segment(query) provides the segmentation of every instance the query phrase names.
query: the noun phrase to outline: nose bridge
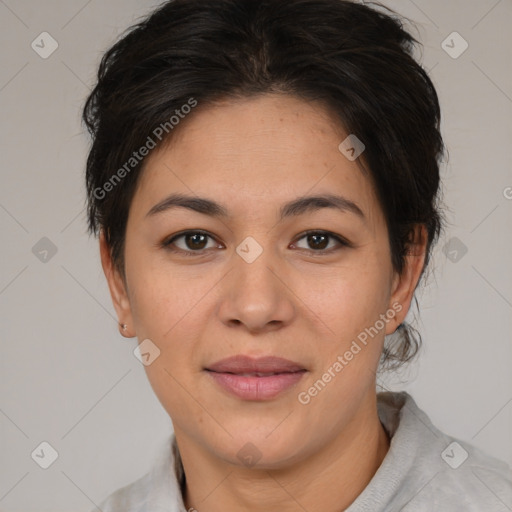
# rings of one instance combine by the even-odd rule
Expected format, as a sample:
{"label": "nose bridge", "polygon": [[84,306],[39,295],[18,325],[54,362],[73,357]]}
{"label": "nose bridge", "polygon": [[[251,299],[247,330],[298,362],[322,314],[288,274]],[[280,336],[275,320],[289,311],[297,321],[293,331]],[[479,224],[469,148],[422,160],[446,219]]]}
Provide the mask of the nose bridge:
{"label": "nose bridge", "polygon": [[269,247],[265,248],[255,238],[248,236],[236,247],[236,251],[233,255],[233,266],[226,284],[227,288],[222,297],[219,313],[223,322],[243,324],[251,331],[263,329],[283,323],[288,323],[293,315],[294,309],[290,293],[278,277],[280,268],[275,252]]}
{"label": "nose bridge", "polygon": [[275,259],[272,255],[272,249],[268,247],[264,249],[260,244],[250,237],[236,247],[236,255],[234,255],[234,276],[242,289],[251,288],[256,293],[262,293],[268,297],[271,292],[270,288],[274,288],[275,283],[270,282],[275,278],[270,269],[275,263]]}

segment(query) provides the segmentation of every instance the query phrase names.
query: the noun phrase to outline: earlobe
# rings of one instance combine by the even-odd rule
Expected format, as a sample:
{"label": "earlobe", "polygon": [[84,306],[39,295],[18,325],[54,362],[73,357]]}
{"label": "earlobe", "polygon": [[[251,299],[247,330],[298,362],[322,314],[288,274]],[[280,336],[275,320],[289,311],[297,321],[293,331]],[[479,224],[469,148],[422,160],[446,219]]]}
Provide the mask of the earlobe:
{"label": "earlobe", "polygon": [[[399,325],[403,322],[409,310],[414,294],[417,285],[422,273],[424,267],[426,254],[427,234],[426,229],[424,225],[417,225],[414,230],[412,243],[410,243],[405,257],[403,270],[399,275],[396,271],[394,274],[391,288],[392,292],[389,305],[390,308],[397,304],[401,306],[400,310],[396,315],[393,322],[389,322],[386,330],[386,334],[390,334],[394,332]],[[395,306],[393,309],[398,310]]]}
{"label": "earlobe", "polygon": [[109,287],[111,298],[119,320],[119,329],[122,336],[131,338],[135,335],[131,333],[130,328],[133,324],[129,298],[127,292],[125,283],[119,271],[114,264],[112,259],[111,250],[106,240],[103,229],[101,229],[99,239],[101,263]]}

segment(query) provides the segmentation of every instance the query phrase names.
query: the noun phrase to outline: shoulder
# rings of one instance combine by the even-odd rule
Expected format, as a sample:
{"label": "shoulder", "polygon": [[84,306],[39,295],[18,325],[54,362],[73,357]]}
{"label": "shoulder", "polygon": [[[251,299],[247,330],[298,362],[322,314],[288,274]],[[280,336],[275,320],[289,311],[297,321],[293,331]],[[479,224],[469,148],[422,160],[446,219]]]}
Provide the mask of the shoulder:
{"label": "shoulder", "polygon": [[96,512],[99,508],[102,512],[141,512],[146,511],[147,500],[150,483],[151,471],[129,484],[118,489],[103,500],[95,510]]}
{"label": "shoulder", "polygon": [[506,463],[491,456],[469,443],[446,434],[435,427],[427,416],[407,393],[397,393],[383,398],[384,407],[388,412],[394,408],[400,410],[395,435],[396,443],[402,444],[402,449],[396,450],[402,460],[407,455],[412,463],[404,479],[399,493],[405,501],[403,512],[452,511],[476,512],[484,510],[488,512],[506,512],[512,510],[512,470]]}
{"label": "shoulder", "polygon": [[444,440],[446,447],[439,455],[437,446],[434,451],[433,456],[437,456],[440,460],[435,463],[427,462],[421,485],[404,510],[417,511],[421,510],[479,512],[483,510],[487,512],[506,512],[512,510],[512,471],[505,463],[486,454],[472,445],[460,440],[447,436]]}
{"label": "shoulder", "polygon": [[94,510],[95,512],[99,509],[103,512],[175,512],[182,511],[184,507],[179,486],[179,479],[180,471],[176,443],[173,433],[160,448],[150,471],[131,483],[118,489],[103,500]]}

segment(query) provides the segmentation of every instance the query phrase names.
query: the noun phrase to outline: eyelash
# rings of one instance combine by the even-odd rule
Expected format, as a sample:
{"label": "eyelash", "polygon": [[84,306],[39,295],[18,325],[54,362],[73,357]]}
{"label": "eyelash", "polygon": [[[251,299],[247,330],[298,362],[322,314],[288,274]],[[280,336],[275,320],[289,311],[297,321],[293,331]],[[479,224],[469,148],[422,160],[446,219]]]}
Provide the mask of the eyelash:
{"label": "eyelash", "polygon": [[[202,234],[215,240],[215,238],[207,232],[200,230],[188,230],[176,234],[162,242],[161,246],[168,251],[176,253],[181,253],[182,255],[195,257],[204,255],[205,251],[210,249],[203,249],[195,251],[185,250],[173,247],[172,246],[173,243],[180,238],[184,237],[191,234]],[[296,240],[297,242],[310,235],[314,234],[326,236],[335,239],[342,247],[349,248],[354,246],[345,239],[340,236],[328,231],[322,230],[308,230],[301,234]],[[310,252],[317,256],[329,254],[334,251],[338,248],[322,249],[324,250],[305,249],[298,249],[300,250],[305,250]]]}

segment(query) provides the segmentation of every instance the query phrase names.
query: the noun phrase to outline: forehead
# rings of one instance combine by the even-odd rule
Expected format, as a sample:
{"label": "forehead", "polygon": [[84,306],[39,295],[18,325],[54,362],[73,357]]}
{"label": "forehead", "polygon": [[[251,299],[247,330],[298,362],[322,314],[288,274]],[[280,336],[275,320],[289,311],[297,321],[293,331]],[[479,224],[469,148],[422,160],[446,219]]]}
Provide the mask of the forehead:
{"label": "forehead", "polygon": [[133,208],[148,210],[168,193],[178,191],[193,195],[214,197],[237,213],[262,210],[288,202],[291,198],[316,193],[338,193],[358,203],[370,218],[377,205],[371,182],[361,170],[359,161],[350,161],[339,149],[340,144],[348,135],[323,105],[317,102],[307,102],[290,96],[278,95],[265,95],[241,100],[226,100],[213,106],[197,107],[193,114],[184,120],[168,142],[152,152],[147,158],[134,200]]}

